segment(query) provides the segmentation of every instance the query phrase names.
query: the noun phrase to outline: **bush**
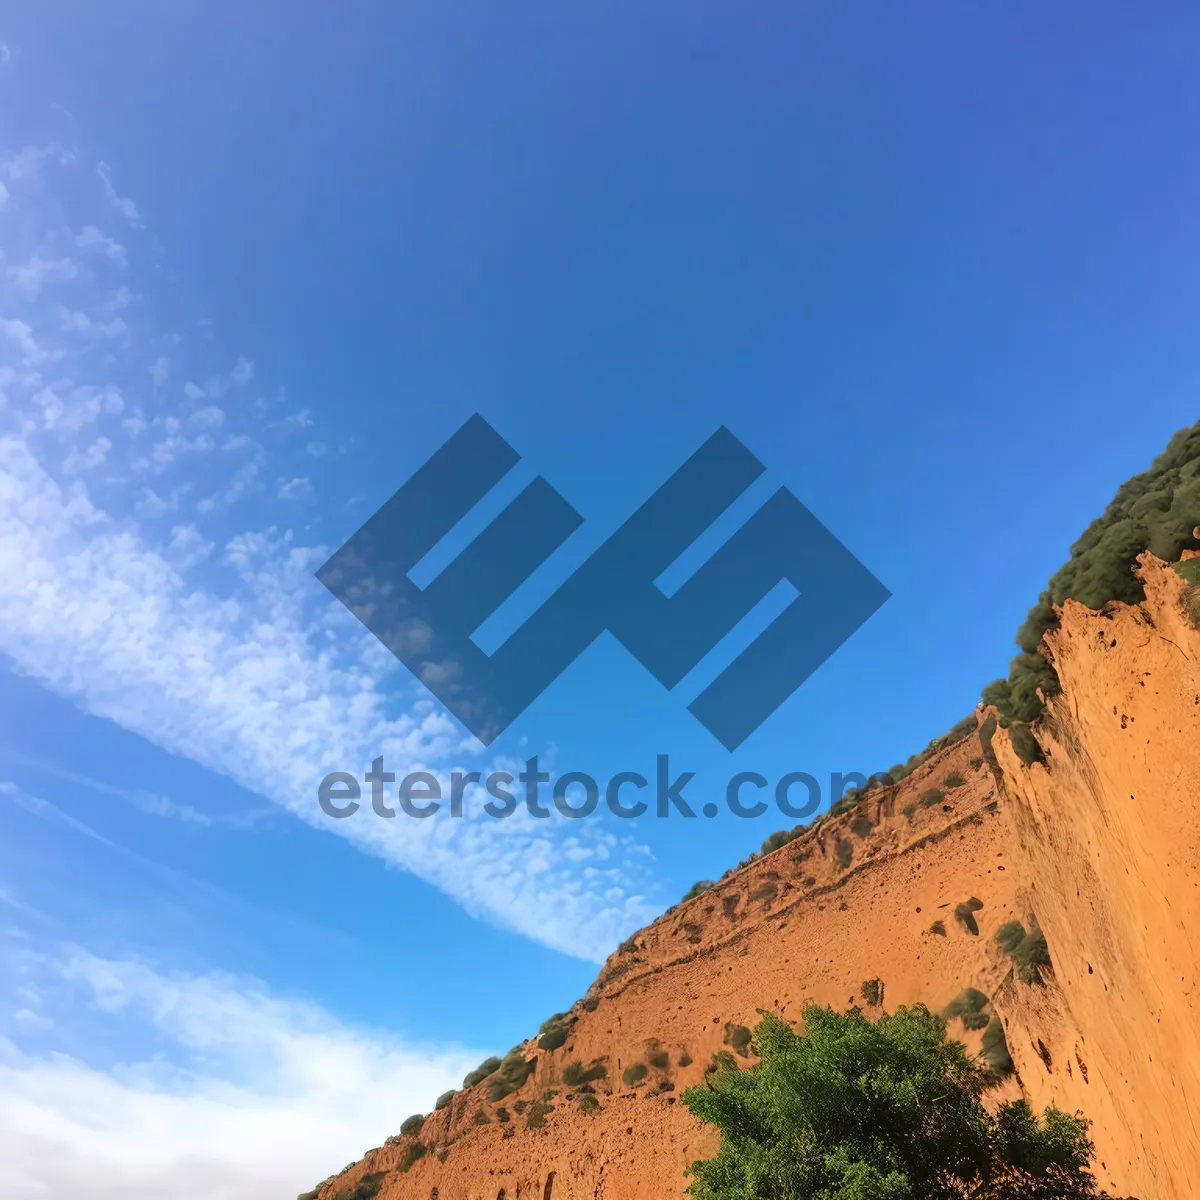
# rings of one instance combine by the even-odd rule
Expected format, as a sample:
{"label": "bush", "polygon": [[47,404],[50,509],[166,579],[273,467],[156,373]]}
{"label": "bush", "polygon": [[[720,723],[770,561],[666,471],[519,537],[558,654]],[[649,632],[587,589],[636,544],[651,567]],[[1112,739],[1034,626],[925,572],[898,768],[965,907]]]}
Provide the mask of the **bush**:
{"label": "bush", "polygon": [[646,1061],[649,1066],[657,1070],[666,1070],[669,1065],[669,1056],[667,1051],[662,1048],[656,1040],[651,1040],[646,1043]]}
{"label": "bush", "polygon": [[607,1068],[601,1060],[594,1060],[586,1069],[579,1059],[567,1064],[562,1073],[562,1082],[569,1087],[577,1087],[590,1082],[605,1078],[607,1074]]}
{"label": "bush", "polygon": [[688,891],[683,896],[681,902],[686,902],[697,897],[714,886],[713,881],[707,880],[701,880],[694,883]]}
{"label": "bush", "polygon": [[940,789],[936,787],[931,787],[920,794],[918,801],[921,807],[928,808],[940,804],[944,799],[944,792]]}
{"label": "bush", "polygon": [[356,1184],[351,1187],[340,1190],[336,1195],[335,1200],[373,1200],[381,1188],[385,1172],[373,1172],[363,1176]]}
{"label": "bush", "polygon": [[451,1102],[457,1093],[457,1089],[450,1089],[439,1096],[435,1102],[435,1111],[439,1111],[445,1109]]}
{"label": "bush", "polygon": [[1048,1109],[1039,1121],[1022,1102],[1001,1104],[993,1116],[980,1099],[992,1076],[957,1043],[946,1039],[945,1023],[919,1005],[870,1022],[858,1009],[842,1016],[811,1003],[805,1008],[802,1036],[777,1017],[764,1012],[754,1038],[762,1061],[742,1072],[720,1072],[684,1093],[683,1102],[697,1119],[721,1131],[718,1155],[689,1165],[691,1200],[812,1200],[821,1196],[860,1200],[908,1200],[981,1194],[981,1181],[1019,1176],[1031,1189],[987,1194],[1061,1200],[1096,1195],[1087,1167],[1093,1154],[1085,1120]]}
{"label": "bush", "polygon": [[567,1040],[575,1020],[567,1013],[556,1013],[542,1023],[538,1030],[539,1036],[537,1044],[540,1049],[548,1051],[559,1049]]}
{"label": "bush", "polygon": [[686,1048],[680,1053],[678,1060],[678,1064],[681,1068],[685,1068],[691,1065],[694,1060]]}
{"label": "bush", "polygon": [[528,1129],[541,1128],[545,1126],[545,1116],[554,1110],[551,1104],[541,1101],[535,1101],[529,1108],[526,1123]]}
{"label": "bush", "polygon": [[597,995],[591,995],[584,998],[581,1004],[584,1010],[590,1013],[595,1011],[598,1007],[600,1002],[600,997]]}
{"label": "bush", "polygon": [[746,1025],[738,1025],[731,1022],[726,1024],[725,1029],[724,1044],[731,1047],[740,1057],[748,1057],[752,1040],[752,1033]]}
{"label": "bush", "polygon": [[946,930],[944,922],[940,919],[936,919],[930,926],[930,932],[939,936],[946,936]]}
{"label": "bush", "polygon": [[866,1004],[872,1007],[882,1006],[883,992],[883,984],[878,978],[863,981],[861,988],[861,994]]}
{"label": "bush", "polygon": [[957,773],[951,773],[943,782],[942,787],[946,790],[951,790],[963,786],[966,782],[963,776]]}
{"label": "bush", "polygon": [[993,1015],[984,1031],[981,1045],[983,1057],[988,1065],[990,1077],[1001,1080],[1015,1070],[1009,1051],[1003,1026],[999,1018]]}
{"label": "bush", "polygon": [[1035,919],[1031,917],[1031,927],[1028,932],[1019,920],[1009,921],[997,931],[995,940],[1000,947],[1012,960],[1018,979],[1028,984],[1039,984],[1044,982],[1042,971],[1052,967],[1046,940]]}
{"label": "bush", "polygon": [[591,1094],[581,1094],[576,1099],[577,1108],[582,1112],[593,1112],[599,1109],[599,1102],[595,1096]]}
{"label": "bush", "polygon": [[762,843],[760,854],[766,855],[781,848],[797,838],[806,831],[807,826],[799,825],[789,830],[780,830],[773,833]]}
{"label": "bush", "polygon": [[854,848],[852,843],[847,839],[843,838],[839,838],[835,848],[835,856],[839,865],[843,870],[849,868],[853,859]]}
{"label": "bush", "polygon": [[536,1065],[536,1060],[532,1058],[526,1060],[518,1046],[510,1051],[490,1078],[487,1091],[488,1099],[494,1103],[500,1101],[520,1088],[532,1073]]}
{"label": "bush", "polygon": [[400,1127],[400,1133],[405,1136],[414,1135],[420,1132],[424,1122],[425,1118],[423,1114],[414,1114],[406,1118]]}
{"label": "bush", "polygon": [[1057,675],[1039,652],[1042,636],[1056,624],[1053,609],[1070,597],[1096,611],[1112,600],[1135,604],[1144,600],[1144,588],[1133,572],[1138,554],[1147,549],[1165,561],[1175,562],[1184,549],[1200,547],[1192,531],[1200,522],[1200,423],[1179,431],[1147,471],[1123,483],[1102,516],[1093,522],[1071,549],[1068,561],[1053,576],[1016,636],[1022,652],[1012,661],[1008,679],[997,681],[984,690],[984,702],[996,704],[1004,721],[1033,721],[1043,708],[1035,690],[1040,686],[1047,697],[1058,691]]}
{"label": "bush", "polygon": [[511,1118],[507,1108],[503,1107],[496,1108],[496,1119],[502,1124],[510,1122]]}
{"label": "bush", "polygon": [[618,950],[618,954],[628,954],[636,952],[638,948],[635,937],[631,937],[619,945]]}
{"label": "bush", "polygon": [[622,1077],[624,1084],[628,1086],[633,1086],[639,1083],[645,1079],[648,1073],[646,1065],[642,1063],[638,1063],[632,1065],[624,1070]]}
{"label": "bush", "polygon": [[864,814],[859,814],[852,821],[850,827],[852,832],[861,839],[865,838],[873,831],[874,826],[868,817]]}
{"label": "bush", "polygon": [[917,805],[915,802],[911,802],[903,807],[903,814],[908,820],[911,823],[917,809]]}
{"label": "bush", "polygon": [[1028,725],[1022,722],[1014,722],[1009,727],[1009,734],[1013,749],[1021,761],[1028,767],[1036,762],[1045,762],[1044,755],[1036,737]]}
{"label": "bush", "polygon": [[947,1020],[959,1019],[966,1029],[973,1030],[987,1029],[990,1018],[984,1011],[989,1003],[989,997],[977,989],[968,986],[943,1010],[943,1017]]}
{"label": "bush", "polygon": [[501,1059],[493,1056],[484,1060],[481,1064],[466,1075],[463,1081],[463,1090],[468,1089],[481,1082],[496,1071],[501,1065]]}
{"label": "bush", "polygon": [[983,907],[983,902],[974,896],[956,905],[954,913],[956,920],[960,923],[974,936],[979,936],[979,928],[974,914]]}
{"label": "bush", "polygon": [[705,1077],[718,1073],[723,1070],[737,1072],[738,1065],[733,1055],[727,1051],[719,1051],[713,1055],[708,1066],[705,1070]]}
{"label": "bush", "polygon": [[753,902],[774,900],[778,894],[778,887],[776,883],[769,881],[757,887],[750,895],[749,900]]}
{"label": "bush", "polygon": [[475,1114],[473,1121],[477,1125],[483,1125],[491,1123],[491,1120],[483,1109],[479,1109]]}
{"label": "bush", "polygon": [[410,1144],[403,1150],[398,1160],[396,1169],[400,1172],[406,1172],[427,1153],[427,1147],[418,1141]]}

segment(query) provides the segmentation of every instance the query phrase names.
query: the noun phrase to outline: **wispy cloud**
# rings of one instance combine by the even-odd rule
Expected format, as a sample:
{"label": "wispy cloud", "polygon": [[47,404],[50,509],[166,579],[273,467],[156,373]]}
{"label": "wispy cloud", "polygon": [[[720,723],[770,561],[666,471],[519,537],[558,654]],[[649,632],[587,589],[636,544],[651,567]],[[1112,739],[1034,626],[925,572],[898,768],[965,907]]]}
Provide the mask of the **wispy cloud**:
{"label": "wispy cloud", "polygon": [[[73,288],[71,309],[98,320],[117,294],[100,272],[124,272],[118,256],[95,253],[95,277],[43,282],[44,296],[14,284],[0,299],[0,367],[9,371],[0,435],[0,645],[22,672],[172,752],[222,773],[297,816],[431,882],[472,912],[570,954],[599,960],[622,936],[658,911],[643,896],[652,876],[649,857],[597,821],[569,831],[521,812],[500,823],[487,818],[329,821],[316,805],[317,782],[329,770],[362,769],[381,752],[395,771],[470,767],[480,747],[408,681],[391,657],[315,584],[312,575],[328,548],[302,544],[288,526],[297,499],[313,490],[304,466],[315,416],[302,406],[280,419],[247,404],[214,405],[214,399],[257,380],[251,358],[230,356],[214,371],[204,364],[219,348],[205,341],[192,344],[176,330],[154,333],[151,301],[137,300],[138,326],[102,359],[79,349],[60,325],[56,288]],[[0,174],[23,205],[34,203],[22,189],[47,155],[24,152],[4,160]],[[77,229],[48,217],[45,236],[19,248],[26,263]],[[237,530],[232,517],[251,495],[268,515],[258,528]],[[125,214],[135,239],[142,220],[135,206],[117,196],[103,167],[109,202]],[[203,382],[169,389],[168,377]],[[270,428],[270,455],[261,439]]]}

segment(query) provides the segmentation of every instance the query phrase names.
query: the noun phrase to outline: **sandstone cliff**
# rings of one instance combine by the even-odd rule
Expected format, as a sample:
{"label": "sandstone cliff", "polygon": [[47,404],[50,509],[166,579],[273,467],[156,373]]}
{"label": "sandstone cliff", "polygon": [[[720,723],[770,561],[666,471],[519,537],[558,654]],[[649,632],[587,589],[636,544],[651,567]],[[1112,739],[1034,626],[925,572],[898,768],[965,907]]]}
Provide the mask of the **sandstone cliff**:
{"label": "sandstone cliff", "polygon": [[[1004,1026],[1016,1071],[996,1093],[1083,1111],[1094,1123],[1098,1182],[1116,1194],[1159,1200],[1190,1199],[1200,1158],[1200,1041],[1192,928],[1200,911],[1200,636],[1185,612],[1185,583],[1170,567],[1144,555],[1145,603],[1093,611],[1069,601],[1046,645],[1064,687],[1035,729],[1047,761],[1025,766],[995,722],[929,759],[897,786],[868,792],[853,811],[828,820],[666,914],[611,957],[587,996],[567,1015],[565,1044],[552,1051],[525,1044],[533,1071],[517,1091],[495,1101],[494,1078],[458,1094],[415,1135],[395,1138],[316,1190],[319,1200],[409,1200],[649,1200],[681,1197],[686,1163],[715,1151],[715,1135],[692,1119],[678,1098],[720,1052],[737,1056],[760,1008],[794,1018],[808,997],[841,1009],[864,1000],[864,981],[880,980],[883,1008],[921,1002],[940,1009],[968,986],[985,993]],[[1037,917],[1054,964],[1041,984],[1022,982],[994,939],[1002,924]],[[605,1077],[572,1086],[569,1065],[599,1063]],[[953,1032],[977,1050],[980,1036],[954,1023]]]}

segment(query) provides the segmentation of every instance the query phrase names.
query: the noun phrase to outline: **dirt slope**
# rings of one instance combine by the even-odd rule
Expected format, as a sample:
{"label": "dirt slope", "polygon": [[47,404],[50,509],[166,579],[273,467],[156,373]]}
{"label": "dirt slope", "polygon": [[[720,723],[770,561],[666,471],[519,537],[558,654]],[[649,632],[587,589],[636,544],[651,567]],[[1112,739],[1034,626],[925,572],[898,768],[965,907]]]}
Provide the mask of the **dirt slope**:
{"label": "dirt slope", "polygon": [[[795,1017],[808,997],[841,1009],[863,1001],[863,981],[881,979],[887,1009],[919,1001],[941,1008],[967,985],[984,991],[1004,1023],[1017,1072],[1001,1093],[1084,1111],[1094,1122],[1100,1185],[1147,1200],[1185,1200],[1196,1195],[1192,1167],[1200,1162],[1200,1025],[1196,1010],[1197,955],[1188,937],[1200,906],[1200,830],[1193,816],[1200,791],[1200,636],[1183,616],[1180,576],[1146,556],[1147,602],[1096,613],[1070,602],[1048,644],[1064,686],[1038,729],[1048,762],[1024,767],[1001,730],[986,753],[977,734],[933,757],[894,788],[869,793],[851,813],[828,821],[661,917],[611,958],[572,1017],[567,1043],[554,1052],[524,1046],[537,1065],[521,1089],[496,1103],[487,1100],[488,1081],[458,1095],[414,1137],[397,1137],[318,1189],[319,1200],[333,1200],[378,1172],[378,1200],[649,1200],[681,1197],[686,1163],[715,1151],[715,1134],[694,1122],[677,1098],[764,1008]],[[1038,916],[1056,968],[1044,988],[1017,981],[993,937],[1003,922]],[[608,1075],[580,1090],[561,1082],[567,1064],[604,1059]],[[956,907],[973,897],[978,934],[955,916]],[[646,1078],[627,1086],[623,1071],[644,1064]],[[977,1049],[979,1037],[955,1025],[955,1034]],[[934,785],[945,789],[941,801],[920,803]],[[599,1102],[590,1113],[580,1106],[585,1094]]]}

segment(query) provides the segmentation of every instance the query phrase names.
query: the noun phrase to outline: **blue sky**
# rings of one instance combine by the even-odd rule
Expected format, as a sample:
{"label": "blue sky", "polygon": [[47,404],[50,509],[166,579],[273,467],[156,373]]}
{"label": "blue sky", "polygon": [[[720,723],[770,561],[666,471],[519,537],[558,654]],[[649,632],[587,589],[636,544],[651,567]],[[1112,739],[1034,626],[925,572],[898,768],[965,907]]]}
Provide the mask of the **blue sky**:
{"label": "blue sky", "polygon": [[[1179,7],[980,5],[680,5],[418,4],[378,7],[62,3],[9,13],[0,35],[0,1033],[0,1140],[18,1196],[152,1197],[190,1154],[196,1196],[291,1195],[383,1139],[487,1053],[501,1052],[581,994],[616,941],[759,845],[783,818],[645,821],[328,820],[316,806],[316,781],[329,770],[475,768],[538,754],[556,770],[652,772],[656,753],[695,773],[693,800],[717,799],[733,771],[872,771],[908,756],[972,708],[981,685],[1005,670],[1016,625],[1079,531],[1196,411],[1198,16]],[[312,572],[475,410],[586,517],[560,570],[597,544],[719,425],[726,424],[891,590],[888,604],[732,755],[614,642],[604,637],[485,751],[330,599]],[[130,1129],[155,1129],[155,1154]]]}

